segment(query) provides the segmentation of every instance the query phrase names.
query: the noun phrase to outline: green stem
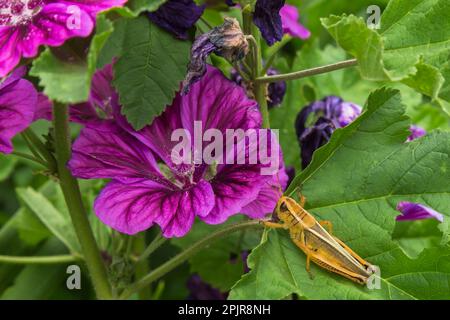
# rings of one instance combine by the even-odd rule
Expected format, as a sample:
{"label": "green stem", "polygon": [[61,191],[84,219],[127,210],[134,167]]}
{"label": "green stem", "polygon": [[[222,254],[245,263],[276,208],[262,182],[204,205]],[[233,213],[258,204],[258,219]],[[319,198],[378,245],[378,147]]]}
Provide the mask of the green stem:
{"label": "green stem", "polygon": [[155,251],[168,240],[164,236],[163,238],[162,233],[159,233],[152,241],[145,250],[139,258],[138,261],[142,261],[146,259]]}
{"label": "green stem", "polygon": [[88,219],[87,213],[83,205],[81,194],[77,180],[71,174],[67,167],[67,163],[71,157],[71,139],[70,135],[68,107],[65,105],[54,103],[53,113],[54,119],[55,148],[56,152],[58,173],[60,183],[71,218],[78,238],[82,248],[83,257],[84,256],[98,299],[108,299],[112,298],[110,285],[108,279],[106,269],[102,259]]}
{"label": "green stem", "polygon": [[215,232],[195,243],[181,253],[154,270],[150,273],[124,291],[120,297],[122,299],[127,299],[134,293],[149,285],[177,267],[193,256],[206,247],[210,245],[217,240],[225,237],[235,232],[248,228],[263,227],[259,220],[252,220],[232,225]]}
{"label": "green stem", "polygon": [[46,256],[34,256],[30,257],[22,256],[4,256],[0,255],[0,263],[9,264],[61,264],[74,262],[80,259],[72,255],[68,255]]}
{"label": "green stem", "polygon": [[[144,277],[150,271],[149,264],[147,260],[138,261],[135,266],[135,277],[136,281]],[[135,236],[133,243],[133,254],[140,255],[144,252],[146,245],[145,237],[145,233]],[[139,291],[139,300],[150,300],[152,296],[151,286],[148,286]]]}
{"label": "green stem", "polygon": [[36,157],[35,156],[20,152],[16,151],[15,151],[10,154],[14,156],[15,156],[32,161],[45,167],[47,167],[47,163],[41,159],[40,159]]}
{"label": "green stem", "polygon": [[27,128],[23,133],[31,144],[35,147],[41,156],[46,160],[48,168],[53,172],[56,172],[57,168],[57,166],[55,158],[51,152],[49,151],[45,145],[34,132],[31,128]]}
{"label": "green stem", "polygon": [[281,81],[285,81],[299,79],[312,76],[326,73],[338,70],[355,66],[358,64],[356,58],[324,66],[314,68],[300,71],[291,73],[277,75],[271,76],[266,76],[255,79],[255,82],[261,84],[276,82]]}
{"label": "green stem", "polygon": [[270,128],[270,119],[269,115],[267,99],[266,95],[267,85],[264,83],[259,83],[255,80],[261,75],[263,69],[262,62],[262,55],[260,45],[260,37],[259,30],[253,25],[253,38],[255,39],[256,47],[255,52],[256,50],[256,55],[255,62],[253,66],[254,70],[254,81],[253,86],[255,98],[259,105],[262,116],[263,123],[262,124],[263,128]]}

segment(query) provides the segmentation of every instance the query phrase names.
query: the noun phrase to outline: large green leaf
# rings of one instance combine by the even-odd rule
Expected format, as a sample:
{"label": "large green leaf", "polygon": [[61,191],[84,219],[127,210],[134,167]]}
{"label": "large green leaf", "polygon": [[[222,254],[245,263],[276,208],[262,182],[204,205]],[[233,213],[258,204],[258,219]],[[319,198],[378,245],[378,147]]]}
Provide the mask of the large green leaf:
{"label": "large green leaf", "polygon": [[80,246],[68,214],[65,213],[56,209],[52,203],[45,197],[31,188],[21,188],[16,191],[19,197],[27,207],[30,211],[31,210],[52,233],[67,246],[71,252],[80,254]]}
{"label": "large green leaf", "polygon": [[63,61],[54,56],[49,49],[46,49],[38,58],[33,61],[33,65],[30,71],[30,75],[35,76],[39,78],[39,85],[44,88],[44,93],[52,100],[64,103],[79,103],[87,100],[89,92],[89,82],[88,65],[84,62],[79,62],[75,63]]}
{"label": "large green leaf", "polygon": [[8,178],[12,172],[17,162],[17,160],[15,157],[3,155],[4,154],[0,154],[0,182]]}
{"label": "large green leaf", "polygon": [[423,203],[444,214],[447,223],[450,214],[450,134],[437,131],[423,138],[407,143],[409,120],[405,115],[399,92],[391,89],[381,89],[371,95],[364,113],[354,122],[345,128],[336,130],[329,143],[317,151],[310,166],[293,181],[288,194],[298,187],[307,198],[307,208],[318,220],[329,220],[333,223],[336,235],[367,260],[381,268],[382,290],[371,290],[316,267],[311,268],[316,278],[311,280],[305,270],[305,256],[290,240],[287,232],[270,232],[265,242],[253,252],[250,261],[253,270],[234,287],[231,298],[282,298],[292,293],[312,299],[352,299],[375,298],[393,299],[406,298],[415,299],[450,298],[450,262],[450,251],[449,246],[426,248],[417,259],[410,259],[391,237],[395,227],[396,206],[400,200]]}
{"label": "large green leaf", "polygon": [[368,27],[363,19],[352,15],[334,16],[322,20],[322,23],[340,45],[351,54],[357,58],[363,78],[373,80],[381,80],[400,81],[424,94],[436,99],[441,98],[449,101],[450,75],[449,68],[450,46],[450,2],[446,0],[391,0],[381,19],[381,28],[378,32]]}
{"label": "large green leaf", "polygon": [[120,101],[123,107],[122,111],[134,128],[139,129],[152,122],[154,118],[162,113],[166,107],[171,104],[180,86],[180,82],[184,79],[190,51],[190,42],[177,40],[171,35],[150,22],[147,18],[142,16],[128,21],[124,30],[123,47],[127,48],[115,65],[115,79],[114,83],[120,95]]}

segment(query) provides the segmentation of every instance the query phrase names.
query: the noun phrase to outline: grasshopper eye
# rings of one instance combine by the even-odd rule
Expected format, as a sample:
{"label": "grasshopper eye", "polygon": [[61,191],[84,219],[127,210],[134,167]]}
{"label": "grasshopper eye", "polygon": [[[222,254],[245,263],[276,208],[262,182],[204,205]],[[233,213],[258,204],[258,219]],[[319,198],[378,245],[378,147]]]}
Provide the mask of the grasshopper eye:
{"label": "grasshopper eye", "polygon": [[286,203],[283,202],[280,206],[280,211],[288,211],[288,207],[287,207]]}

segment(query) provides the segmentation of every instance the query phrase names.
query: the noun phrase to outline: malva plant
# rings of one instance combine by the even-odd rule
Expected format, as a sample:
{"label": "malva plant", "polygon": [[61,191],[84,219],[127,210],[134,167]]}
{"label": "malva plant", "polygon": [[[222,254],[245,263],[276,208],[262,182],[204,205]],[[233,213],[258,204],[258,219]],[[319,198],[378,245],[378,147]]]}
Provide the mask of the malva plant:
{"label": "malva plant", "polygon": [[[450,263],[449,231],[450,201],[450,2],[446,0],[379,0],[375,1],[255,0],[228,1],[158,0],[28,0],[0,1],[0,297],[6,299],[226,299],[449,299]],[[83,289],[66,288],[67,266],[81,266]],[[383,13],[373,28],[366,8],[377,5]],[[47,285],[29,287],[30,279]],[[369,285],[374,275],[377,285]]]}

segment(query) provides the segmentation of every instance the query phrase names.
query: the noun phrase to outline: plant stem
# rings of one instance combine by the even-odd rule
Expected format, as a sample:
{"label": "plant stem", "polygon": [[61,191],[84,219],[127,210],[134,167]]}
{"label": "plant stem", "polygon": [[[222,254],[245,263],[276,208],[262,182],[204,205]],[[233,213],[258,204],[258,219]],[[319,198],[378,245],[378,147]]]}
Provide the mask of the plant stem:
{"label": "plant stem", "polygon": [[15,156],[32,161],[45,167],[47,167],[47,163],[41,159],[40,159],[36,157],[35,156],[20,152],[16,151],[15,151],[10,154],[14,156]]}
{"label": "plant stem", "polygon": [[45,256],[33,256],[29,257],[23,256],[4,256],[0,255],[0,263],[11,264],[60,264],[74,262],[80,259],[72,255],[67,255]]}
{"label": "plant stem", "polygon": [[66,166],[71,156],[71,138],[70,134],[68,109],[67,105],[60,104],[55,102],[53,110],[54,122],[55,146],[57,161],[58,174],[61,186],[65,199],[76,233],[81,245],[83,253],[98,299],[112,299],[111,288],[109,283],[105,266],[103,262],[88,219],[87,214],[82,202],[81,194],[78,183]]}
{"label": "plant stem", "polygon": [[253,37],[255,40],[256,45],[255,48],[256,54],[255,61],[253,66],[254,70],[254,76],[253,81],[254,79],[253,87],[255,98],[259,105],[262,116],[263,123],[262,124],[263,128],[270,128],[270,120],[269,116],[267,99],[266,95],[267,85],[264,83],[259,83],[255,80],[261,75],[263,69],[262,62],[262,55],[260,45],[260,36],[259,31],[253,24]]}
{"label": "plant stem", "polygon": [[208,236],[197,242],[181,253],[154,270],[131,286],[124,291],[120,297],[122,299],[127,299],[134,293],[139,291],[146,286],[157,280],[180,265],[206,247],[210,245],[217,240],[225,237],[235,232],[248,228],[263,227],[259,220],[251,220],[226,227]]}
{"label": "plant stem", "polygon": [[300,71],[291,73],[277,75],[271,76],[266,76],[255,79],[255,82],[260,84],[276,82],[281,81],[285,81],[298,79],[312,76],[326,73],[338,70],[355,66],[358,64],[356,58],[324,66],[314,68]]}
{"label": "plant stem", "polygon": [[[144,277],[150,271],[149,264],[147,260],[139,260],[135,265],[135,277],[136,281],[137,281]],[[133,238],[133,254],[140,255],[144,252],[146,244],[145,237],[145,233],[143,233]],[[151,286],[148,286],[139,291],[139,300],[150,300],[152,296]]]}
{"label": "plant stem", "polygon": [[146,259],[163,244],[167,241],[167,238],[163,237],[161,233],[159,233],[152,241],[141,255],[138,260],[138,261],[142,261]]}

